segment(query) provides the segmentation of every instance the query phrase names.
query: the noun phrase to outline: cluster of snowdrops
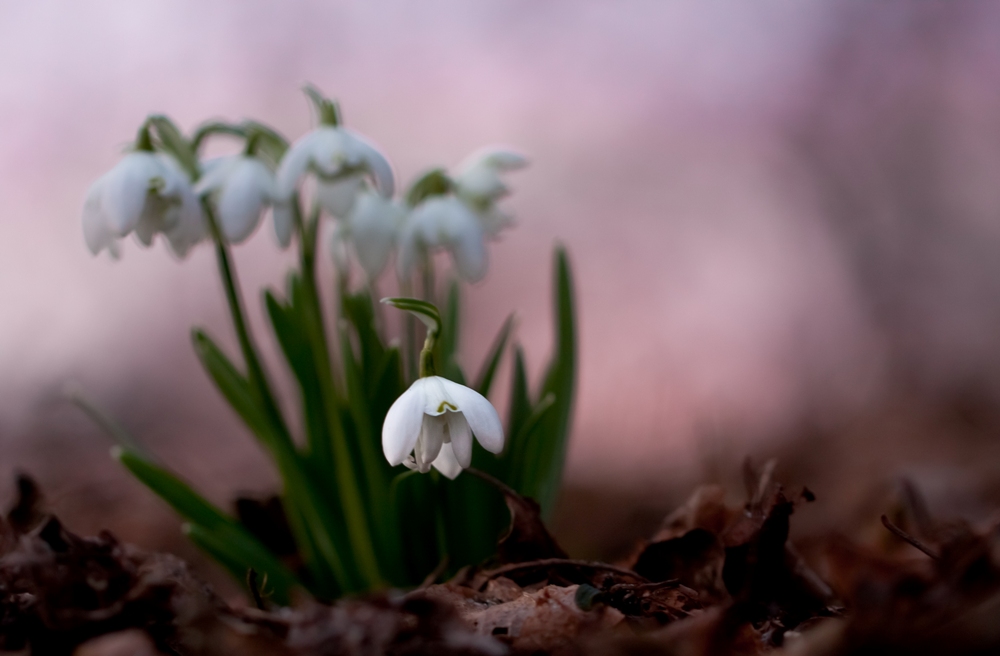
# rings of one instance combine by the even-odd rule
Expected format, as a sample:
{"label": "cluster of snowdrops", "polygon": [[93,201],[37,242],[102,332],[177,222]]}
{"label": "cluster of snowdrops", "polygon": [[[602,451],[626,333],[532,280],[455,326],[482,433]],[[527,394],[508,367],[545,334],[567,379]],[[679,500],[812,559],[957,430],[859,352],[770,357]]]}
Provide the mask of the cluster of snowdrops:
{"label": "cluster of snowdrops", "polygon": [[[305,90],[316,111],[318,126],[291,145],[278,131],[258,121],[204,123],[187,136],[166,116],[149,116],[122,160],[92,185],[83,206],[83,233],[90,251],[120,256],[121,241],[131,235],[148,247],[160,233],[180,260],[202,241],[213,243],[243,363],[236,362],[202,329],[192,331],[195,350],[220,392],[270,455],[282,479],[281,508],[296,545],[286,554],[252,532],[244,518],[212,505],[91,402],[80,404],[118,440],[113,455],[183,516],[187,535],[241,580],[251,571],[274,602],[287,603],[296,589],[324,598],[389,585],[413,585],[432,571],[441,572],[488,558],[507,518],[501,494],[488,481],[499,480],[551,508],[562,471],[575,380],[575,328],[571,280],[566,252],[557,247],[554,276],[556,319],[554,352],[541,382],[532,392],[523,351],[513,340],[513,315],[502,325],[475,377],[468,377],[459,361],[461,282],[476,282],[487,274],[487,243],[513,222],[499,204],[509,192],[504,175],[527,164],[525,157],[505,147],[479,150],[453,171],[436,167],[419,176],[399,198],[390,161],[369,140],[344,126],[338,105],[310,87]],[[264,368],[229,250],[250,237],[268,213],[280,246],[298,245],[299,262],[288,276],[285,294],[266,289],[262,299],[277,343],[298,386],[302,436],[294,433]],[[514,352],[506,435],[498,412],[487,398],[504,354]],[[408,313],[394,338],[375,289],[394,255],[399,296],[381,300]],[[323,234],[334,262],[335,280],[326,286],[317,274],[316,250]],[[239,145],[237,154],[205,159],[200,154],[209,140],[218,138]],[[445,286],[437,283],[441,251],[451,255]],[[361,284],[351,288],[352,254],[364,274]],[[458,476],[472,465],[480,477]]]}

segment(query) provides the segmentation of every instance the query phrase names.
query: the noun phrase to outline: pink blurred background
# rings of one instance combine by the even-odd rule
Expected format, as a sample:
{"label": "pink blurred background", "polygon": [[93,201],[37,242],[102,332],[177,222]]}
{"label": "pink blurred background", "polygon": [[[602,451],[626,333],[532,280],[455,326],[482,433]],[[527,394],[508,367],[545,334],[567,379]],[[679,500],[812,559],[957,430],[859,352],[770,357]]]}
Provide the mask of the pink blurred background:
{"label": "pink blurred background", "polygon": [[[174,261],[160,245],[147,252],[130,243],[121,262],[91,257],[81,240],[80,207],[88,184],[114,163],[147,113],[166,112],[188,130],[207,117],[258,118],[297,138],[312,122],[300,86],[308,80],[340,100],[348,123],[386,150],[404,184],[428,165],[453,165],[481,144],[508,143],[529,154],[533,165],[513,179],[518,226],[492,247],[490,276],[468,292],[463,353],[475,367],[508,311],[519,311],[519,333],[537,377],[550,345],[549,270],[552,244],[567,243],[576,269],[581,326],[581,376],[564,505],[556,526],[581,553],[615,547],[587,533],[575,508],[608,505],[616,488],[658,490],[649,513],[659,513],[695,482],[725,477],[744,456],[783,453],[817,492],[846,495],[823,472],[848,472],[850,487],[909,474],[929,488],[978,498],[995,487],[1000,325],[1000,7],[986,3],[588,2],[0,2],[0,480],[19,467],[39,476],[54,506],[82,531],[108,526],[150,547],[174,539],[177,520],[106,458],[107,440],[61,397],[73,381],[212,498],[223,502],[237,491],[267,491],[275,483],[264,459],[206,379],[189,347],[189,327],[198,323],[232,345],[211,250],[202,246],[185,262]],[[235,255],[261,342],[270,342],[254,289],[280,283],[291,256],[278,250],[267,226]],[[608,512],[629,537],[643,525],[643,514]]]}

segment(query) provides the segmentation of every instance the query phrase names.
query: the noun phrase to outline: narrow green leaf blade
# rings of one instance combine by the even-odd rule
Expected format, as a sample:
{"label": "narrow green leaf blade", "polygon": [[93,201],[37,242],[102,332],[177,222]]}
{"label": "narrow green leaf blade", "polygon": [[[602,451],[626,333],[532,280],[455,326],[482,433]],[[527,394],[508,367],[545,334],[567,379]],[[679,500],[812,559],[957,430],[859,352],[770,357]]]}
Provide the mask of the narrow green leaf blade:
{"label": "narrow green leaf blade", "polygon": [[555,351],[541,390],[542,397],[552,393],[555,397],[555,406],[540,425],[544,439],[538,441],[538,450],[534,452],[540,469],[537,481],[538,493],[537,499],[545,519],[551,515],[563,472],[575,392],[577,348],[576,314],[572,275],[567,252],[563,246],[556,247],[554,273],[556,330]]}
{"label": "narrow green leaf blade", "polygon": [[111,451],[111,455],[130,471],[136,478],[164,500],[182,516],[188,520],[210,528],[214,528],[231,521],[229,516],[199,495],[188,485],[165,469],[144,458],[135,452],[121,446],[114,446]]}
{"label": "narrow green leaf blade", "polygon": [[475,380],[475,389],[484,396],[488,396],[495,375],[513,329],[515,321],[515,315],[511,314],[504,322],[493,343],[480,371]]}

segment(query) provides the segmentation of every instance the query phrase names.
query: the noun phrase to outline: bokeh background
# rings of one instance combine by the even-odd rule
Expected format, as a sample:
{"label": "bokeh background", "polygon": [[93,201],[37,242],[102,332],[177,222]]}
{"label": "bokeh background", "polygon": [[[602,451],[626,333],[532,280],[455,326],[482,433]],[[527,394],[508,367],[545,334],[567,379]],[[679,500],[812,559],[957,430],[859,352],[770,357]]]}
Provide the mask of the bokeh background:
{"label": "bokeh background", "polygon": [[[79,212],[87,186],[115,162],[148,112],[166,112],[188,130],[207,117],[258,118],[297,138],[313,120],[299,87],[309,80],[341,101],[347,122],[384,148],[404,183],[430,165],[454,165],[480,145],[503,142],[530,154],[533,166],[512,179],[518,226],[492,247],[488,280],[468,290],[463,355],[477,364],[507,312],[518,310],[519,330],[536,378],[550,346],[549,271],[552,244],[567,243],[576,269],[581,327],[579,396],[564,493],[554,527],[571,552],[580,557],[614,557],[701,482],[719,482],[738,493],[742,459],[779,457],[779,473],[792,485],[807,484],[820,499],[796,520],[803,531],[860,525],[883,512],[902,477],[916,482],[936,510],[987,518],[1000,494],[1000,46],[1000,4],[934,2],[726,3],[700,0],[632,2],[263,2],[0,1],[0,488],[16,469],[32,472],[69,526],[87,533],[106,527],[145,547],[174,549],[213,573],[179,537],[176,517],[107,458],[108,440],[64,399],[67,384],[77,385],[210,497],[222,503],[239,492],[269,492],[276,482],[260,452],[204,376],[189,346],[189,327],[198,323],[232,345],[210,248],[177,263],[161,245],[147,251],[130,243],[121,262],[91,257],[82,243]],[[279,284],[289,260],[265,227],[235,255],[261,342],[270,341],[254,289]]]}

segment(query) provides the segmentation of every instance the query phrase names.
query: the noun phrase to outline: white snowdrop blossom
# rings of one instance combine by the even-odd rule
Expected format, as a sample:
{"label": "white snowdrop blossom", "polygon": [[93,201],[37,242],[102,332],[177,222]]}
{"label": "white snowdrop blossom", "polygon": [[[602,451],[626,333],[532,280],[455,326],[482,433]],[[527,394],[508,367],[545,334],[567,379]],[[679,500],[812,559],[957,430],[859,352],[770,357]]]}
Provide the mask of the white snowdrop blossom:
{"label": "white snowdrop blossom", "polygon": [[477,282],[485,276],[488,264],[485,240],[486,232],[480,217],[466,202],[453,195],[439,195],[430,197],[420,203],[410,212],[401,228],[397,264],[400,276],[406,280],[418,264],[423,253],[435,248],[443,248],[449,251],[458,274],[468,282]]}
{"label": "white snowdrop blossom", "polygon": [[457,194],[473,203],[482,204],[492,202],[509,193],[509,189],[502,179],[501,174],[520,169],[529,165],[526,157],[515,151],[492,147],[488,147],[475,152],[459,165],[457,174],[453,176]]}
{"label": "white snowdrop blossom", "polygon": [[472,463],[472,434],[488,452],[498,454],[504,449],[503,429],[497,411],[487,399],[472,389],[438,376],[428,376],[419,379],[393,403],[386,416],[382,431],[383,450],[388,462],[393,466],[402,464],[426,474],[432,466],[449,478],[454,478]]}
{"label": "white snowdrop blossom", "polygon": [[164,234],[177,257],[185,257],[191,247],[207,236],[207,226],[198,201],[187,175],[176,161],[168,154],[137,150],[129,153],[113,168],[92,184],[85,199],[82,218],[84,237],[88,247],[95,255],[106,249],[116,258],[119,252],[118,241],[132,233],[144,246],[149,246],[158,232]]}
{"label": "white snowdrop blossom", "polygon": [[359,262],[370,280],[376,279],[386,266],[400,227],[403,223],[406,212],[399,204],[383,197],[368,188],[359,194],[344,223],[345,230],[353,246]]}
{"label": "white snowdrop blossom", "polygon": [[[276,195],[274,175],[264,162],[250,155],[235,155],[211,160],[205,163],[203,175],[194,188],[199,195],[207,194],[213,197],[221,230],[230,243],[238,244],[246,240],[254,231],[259,224],[264,210],[273,203]],[[276,232],[281,242],[284,226],[276,226]],[[276,224],[283,219],[275,218]],[[290,241],[290,229],[287,235]]]}
{"label": "white snowdrop blossom", "polygon": [[385,156],[361,135],[343,127],[323,124],[302,137],[290,147],[282,159],[277,172],[277,195],[280,201],[288,202],[307,173],[314,173],[317,178],[316,199],[324,210],[338,218],[343,218],[350,211],[366,177],[370,176],[378,193],[387,198],[393,196],[395,183],[392,168]]}

